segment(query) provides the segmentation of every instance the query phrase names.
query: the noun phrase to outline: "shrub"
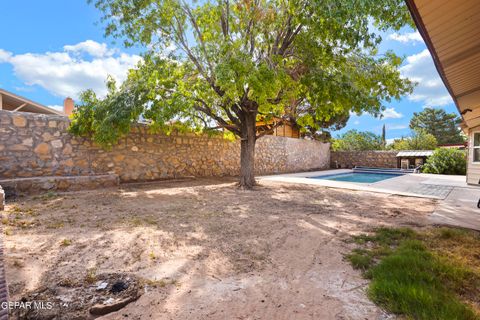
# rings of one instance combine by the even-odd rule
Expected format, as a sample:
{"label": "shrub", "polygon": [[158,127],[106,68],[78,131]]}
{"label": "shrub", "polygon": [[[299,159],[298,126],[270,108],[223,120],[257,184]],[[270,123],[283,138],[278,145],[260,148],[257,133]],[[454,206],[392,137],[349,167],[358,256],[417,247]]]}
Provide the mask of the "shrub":
{"label": "shrub", "polygon": [[431,155],[424,166],[422,172],[427,173],[439,174],[456,175],[466,175],[466,154],[463,150],[449,149],[441,149],[443,148],[434,150],[432,157]]}

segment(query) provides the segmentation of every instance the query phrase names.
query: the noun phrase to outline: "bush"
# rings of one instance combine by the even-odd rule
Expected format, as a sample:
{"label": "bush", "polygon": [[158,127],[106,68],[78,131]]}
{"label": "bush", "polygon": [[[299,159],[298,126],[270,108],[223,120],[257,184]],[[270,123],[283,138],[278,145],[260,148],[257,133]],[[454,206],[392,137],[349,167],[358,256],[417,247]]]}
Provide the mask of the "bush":
{"label": "bush", "polygon": [[441,148],[434,151],[432,156],[429,157],[426,163],[423,168],[422,172],[425,173],[439,174],[456,175],[466,175],[466,154],[463,150],[449,149],[443,149]]}

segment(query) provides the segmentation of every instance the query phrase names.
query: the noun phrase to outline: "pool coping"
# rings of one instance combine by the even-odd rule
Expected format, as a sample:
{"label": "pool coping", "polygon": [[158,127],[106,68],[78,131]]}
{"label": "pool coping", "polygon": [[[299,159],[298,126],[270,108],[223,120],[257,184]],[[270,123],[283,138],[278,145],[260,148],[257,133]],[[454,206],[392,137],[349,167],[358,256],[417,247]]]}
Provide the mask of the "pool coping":
{"label": "pool coping", "polygon": [[417,174],[407,173],[388,179],[372,183],[360,183],[319,179],[311,179],[311,177],[316,177],[339,174],[346,173],[353,173],[353,170],[349,169],[335,169],[331,170],[304,172],[278,175],[260,176],[257,180],[274,181],[292,183],[297,183],[322,186],[329,188],[335,188],[356,191],[362,191],[410,197],[435,199],[442,200],[446,198],[450,194],[451,190],[444,196],[428,195],[394,190],[390,190],[376,187],[374,186],[387,180],[391,182],[392,181],[400,179],[406,176],[415,175],[413,176],[422,177],[422,174]]}

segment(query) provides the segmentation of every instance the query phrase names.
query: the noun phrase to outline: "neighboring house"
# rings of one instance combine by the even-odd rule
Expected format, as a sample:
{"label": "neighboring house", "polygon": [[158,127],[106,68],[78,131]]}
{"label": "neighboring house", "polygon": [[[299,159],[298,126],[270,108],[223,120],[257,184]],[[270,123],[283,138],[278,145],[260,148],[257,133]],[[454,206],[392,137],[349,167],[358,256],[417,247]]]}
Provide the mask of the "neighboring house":
{"label": "neighboring house", "polygon": [[451,149],[465,150],[468,144],[466,143],[453,143],[449,144],[440,144],[439,143],[438,148]]}
{"label": "neighboring house", "polygon": [[32,101],[28,99],[5,90],[0,88],[0,110],[3,110],[19,112],[26,112],[43,114],[67,116],[73,111],[74,101],[70,98],[66,98],[64,102],[64,112],[53,109],[36,102]]}
{"label": "neighboring house", "polygon": [[436,67],[442,79],[454,101],[463,119],[462,128],[468,137],[467,183],[480,185],[480,32],[480,0],[450,0],[446,1],[418,0],[406,0],[407,4],[414,20],[432,55]]}
{"label": "neighboring house", "polygon": [[[278,118],[273,118],[273,119],[266,121],[265,120],[261,121],[257,121],[256,126],[256,130],[260,133],[266,131],[268,135],[295,138],[300,138],[300,132],[298,126],[291,121],[285,120]],[[273,126],[273,130],[271,129]],[[279,123],[282,122],[282,124]]]}

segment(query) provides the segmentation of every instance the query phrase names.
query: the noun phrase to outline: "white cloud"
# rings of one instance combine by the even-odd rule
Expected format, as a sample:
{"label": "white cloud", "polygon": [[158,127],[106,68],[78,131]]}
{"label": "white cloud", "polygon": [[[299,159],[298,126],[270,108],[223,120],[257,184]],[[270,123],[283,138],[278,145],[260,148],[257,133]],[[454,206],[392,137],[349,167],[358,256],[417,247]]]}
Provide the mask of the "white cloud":
{"label": "white cloud", "polygon": [[408,128],[408,126],[404,124],[393,124],[391,125],[387,124],[386,126],[387,130],[400,130]]}
{"label": "white cloud", "polygon": [[401,67],[400,71],[402,75],[417,83],[413,93],[408,97],[411,101],[423,103],[425,106],[434,107],[438,107],[447,105],[453,103],[453,102],[440,77],[436,69],[430,54],[428,50],[426,49],[421,52],[407,57],[407,64]]}
{"label": "white cloud", "polygon": [[386,144],[389,145],[393,143],[395,143],[393,142],[397,139],[401,139],[399,138],[393,138],[389,139],[386,139]]}
{"label": "white cloud", "polygon": [[[87,89],[93,89],[98,95],[103,96],[107,92],[105,81],[109,75],[119,82],[123,82],[127,76],[127,71],[132,68],[141,60],[140,56],[116,52],[105,45],[90,40],[71,46],[65,46],[63,52],[48,52],[41,54],[30,53],[20,54],[14,54],[0,49],[0,61],[12,64],[15,75],[29,86],[38,85],[56,96],[63,97],[69,96],[78,99],[78,93]],[[80,56],[78,52],[84,52],[85,56]]]}
{"label": "white cloud", "polygon": [[58,111],[63,111],[63,106],[59,105],[50,105],[47,107],[54,109]]}
{"label": "white cloud", "polygon": [[8,62],[8,61],[11,57],[11,53],[7,51],[0,49],[0,63],[7,62]]}
{"label": "white cloud", "polygon": [[116,50],[112,49],[109,49],[105,43],[99,43],[92,40],[87,40],[74,45],[66,45],[63,47],[66,52],[70,52],[78,54],[82,53],[86,53],[93,57],[106,57],[111,56],[115,54]]}
{"label": "white cloud", "polygon": [[355,120],[353,123],[356,125],[359,125],[360,123],[360,121],[359,120]]}
{"label": "white cloud", "polygon": [[393,33],[388,35],[389,39],[403,43],[410,43],[423,42],[423,40],[419,32],[415,31],[416,32],[404,33],[406,34]]}
{"label": "white cloud", "polygon": [[395,119],[402,118],[403,116],[404,115],[398,112],[392,107],[393,108],[386,108],[382,113],[383,118],[386,119],[390,118]]}

